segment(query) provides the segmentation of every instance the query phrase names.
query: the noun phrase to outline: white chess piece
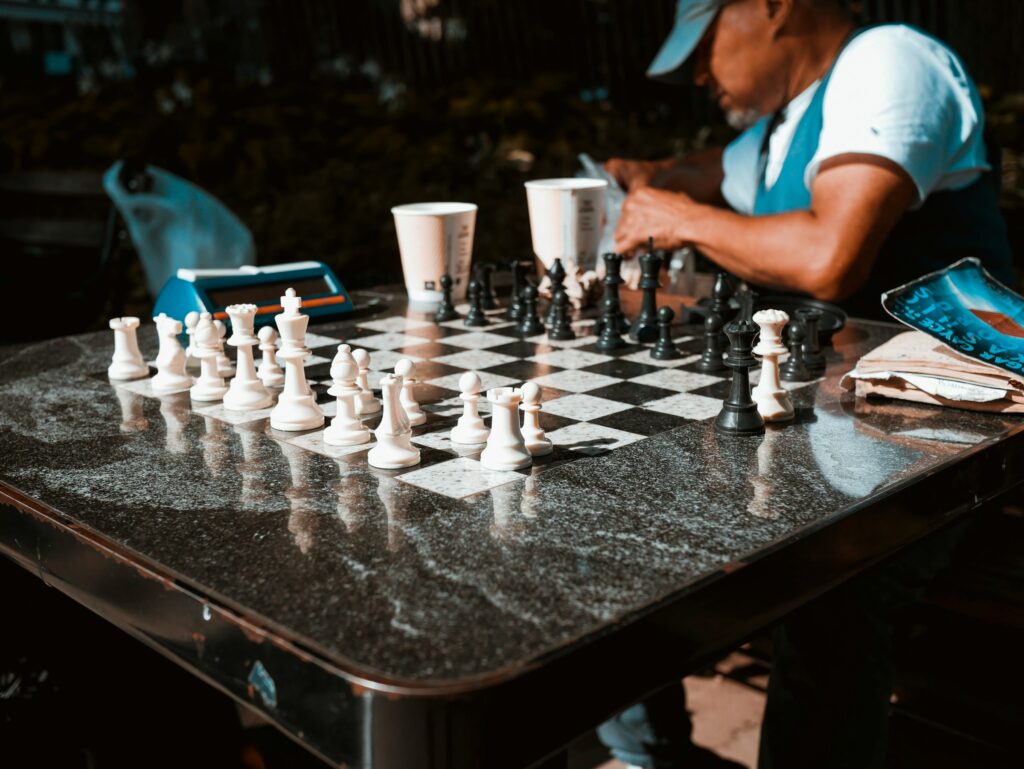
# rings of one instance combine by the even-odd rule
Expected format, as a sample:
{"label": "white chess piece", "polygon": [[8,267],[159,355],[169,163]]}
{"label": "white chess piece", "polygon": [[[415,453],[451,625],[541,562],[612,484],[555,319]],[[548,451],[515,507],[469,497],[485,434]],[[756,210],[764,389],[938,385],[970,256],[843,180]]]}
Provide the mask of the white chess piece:
{"label": "white chess piece", "polygon": [[220,373],[217,362],[220,346],[219,334],[209,313],[202,313],[192,335],[194,355],[200,359],[201,372],[190,391],[191,399],[204,402],[220,401],[228,390]]}
{"label": "white chess piece", "polygon": [[382,407],[380,402],[373,394],[369,386],[368,381],[370,362],[370,355],[365,349],[357,349],[351,352],[359,370],[357,382],[361,392],[356,399],[356,407],[357,413],[360,417],[372,415],[380,412]]}
{"label": "white chess piece", "polygon": [[411,444],[411,427],[400,402],[401,377],[386,373],[380,381],[383,399],[383,414],[381,422],[375,431],[377,443],[368,453],[367,460],[371,466],[383,469],[395,469],[413,466],[420,462],[420,451]]}
{"label": "white chess piece", "polygon": [[140,322],[137,317],[122,317],[110,319],[109,326],[115,333],[113,357],[107,371],[109,378],[121,381],[137,379],[148,376],[149,370],[138,347],[137,332]]}
{"label": "white chess piece", "polygon": [[403,385],[400,395],[400,402],[412,426],[423,425],[426,421],[426,415],[415,397],[415,386],[417,382],[415,375],[416,371],[414,362],[409,359],[401,359],[395,364],[394,373],[403,378]]}
{"label": "white chess piece", "polygon": [[185,315],[184,322],[185,332],[188,339],[188,343],[185,350],[186,358],[186,366],[193,365],[198,365],[198,359],[195,354],[195,350],[192,339],[194,330],[200,319],[200,313],[197,311],[190,311]]}
{"label": "white chess piece", "polygon": [[265,326],[257,333],[260,342],[259,347],[262,355],[258,373],[261,380],[266,387],[281,387],[284,382],[284,373],[276,358],[277,350],[276,346],[277,332],[272,326]]}
{"label": "white chess piece", "polygon": [[282,313],[274,317],[283,345],[277,356],[285,361],[285,375],[284,388],[270,416],[271,428],[286,431],[301,431],[320,427],[324,422],[324,415],[310,391],[305,377],[304,362],[311,352],[302,344],[310,317],[299,312],[301,300],[292,288],[288,288],[285,295],[281,299]]}
{"label": "white chess piece", "polygon": [[323,441],[329,445],[342,446],[357,445],[368,442],[372,436],[370,430],[364,426],[356,414],[355,407],[355,400],[360,391],[355,382],[358,372],[358,368],[351,354],[351,348],[346,344],[341,344],[332,362],[330,372],[333,384],[328,393],[337,397],[337,414],[323,434]]}
{"label": "white chess piece", "polygon": [[460,396],[463,402],[463,413],[456,425],[451,431],[450,439],[453,444],[472,446],[485,444],[490,433],[478,411],[478,403],[481,384],[479,376],[474,372],[463,373],[459,380]]}
{"label": "white chess piece", "polygon": [[254,362],[253,348],[259,341],[254,332],[254,324],[257,306],[253,304],[235,304],[226,307],[226,311],[231,320],[232,334],[227,343],[236,348],[237,374],[231,381],[228,391],[224,396],[223,403],[225,409],[236,411],[246,411],[263,409],[273,405],[273,398],[257,375]]}
{"label": "white chess piece", "polygon": [[752,320],[758,325],[760,332],[758,343],[753,349],[753,353],[762,357],[762,365],[759,383],[752,389],[751,396],[757,405],[757,409],[765,422],[783,422],[794,418],[794,409],[787,391],[782,387],[779,377],[779,356],[787,351],[782,342],[781,333],[789,318],[785,312],[778,310],[763,310],[754,314]]}
{"label": "white chess piece", "polygon": [[532,456],[543,456],[551,453],[553,449],[552,443],[546,436],[544,431],[539,422],[539,413],[541,409],[541,389],[535,382],[526,382],[521,389],[523,418],[522,432],[527,449]]}
{"label": "white chess piece", "polygon": [[217,364],[219,372],[222,377],[227,378],[234,376],[235,370],[230,359],[225,352],[224,345],[227,332],[226,325],[220,320],[213,321],[218,334],[218,353]]}
{"label": "white chess piece", "polygon": [[150,384],[155,393],[167,393],[186,390],[192,386],[192,377],[186,372],[186,355],[178,339],[183,324],[161,312],[154,320],[157,330],[159,342],[159,351],[156,359],[157,373],[151,380]]}
{"label": "white chess piece", "polygon": [[487,399],[492,405],[491,431],[484,449],[480,456],[480,462],[483,467],[494,470],[507,471],[522,469],[532,464],[532,457],[526,446],[520,427],[519,418],[519,407],[521,400],[521,394],[518,390],[507,387],[490,389],[487,393]]}

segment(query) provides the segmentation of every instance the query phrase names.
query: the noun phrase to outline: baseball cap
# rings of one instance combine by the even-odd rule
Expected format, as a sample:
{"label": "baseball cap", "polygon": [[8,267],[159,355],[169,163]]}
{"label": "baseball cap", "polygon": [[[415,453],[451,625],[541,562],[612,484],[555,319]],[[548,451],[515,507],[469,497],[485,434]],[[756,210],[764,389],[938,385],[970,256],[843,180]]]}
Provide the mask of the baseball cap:
{"label": "baseball cap", "polygon": [[647,76],[655,79],[671,77],[692,53],[714,19],[717,12],[724,3],[723,0],[678,0],[676,10],[676,19],[671,32],[647,70]]}

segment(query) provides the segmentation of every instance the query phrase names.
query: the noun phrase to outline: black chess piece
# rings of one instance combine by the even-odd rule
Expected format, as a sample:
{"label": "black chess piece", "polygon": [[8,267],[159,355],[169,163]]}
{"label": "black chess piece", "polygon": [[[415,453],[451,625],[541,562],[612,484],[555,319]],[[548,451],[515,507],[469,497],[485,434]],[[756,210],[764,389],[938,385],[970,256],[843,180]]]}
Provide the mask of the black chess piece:
{"label": "black chess piece", "polygon": [[442,298],[441,303],[434,317],[435,322],[439,323],[459,318],[460,316],[454,306],[452,299],[452,286],[453,282],[451,278],[448,274],[443,274],[439,280],[442,291]]}
{"label": "black chess piece", "polygon": [[517,259],[511,262],[509,266],[512,278],[512,288],[510,296],[510,304],[504,316],[506,320],[515,321],[519,320],[522,307],[521,304],[521,295],[524,285],[524,276],[529,266],[522,264],[524,263]]}
{"label": "black chess piece", "polygon": [[558,293],[565,293],[564,283],[567,273],[560,258],[555,258],[547,272],[550,284],[551,300],[545,319],[546,324],[550,326],[554,321],[555,304],[554,299]]}
{"label": "black chess piece", "polygon": [[629,338],[643,343],[655,341],[658,337],[658,320],[656,298],[656,291],[661,286],[659,276],[662,259],[653,250],[653,238],[649,242],[649,249],[647,253],[639,257],[642,276],[639,285],[642,291],[642,303],[640,313],[633,323],[629,331]]}
{"label": "black chess piece", "polygon": [[740,320],[725,325],[725,332],[729,341],[729,350],[725,360],[726,365],[733,370],[730,392],[723,405],[723,409],[715,419],[715,429],[718,434],[740,436],[759,435],[765,433],[765,424],[751,396],[749,376],[750,369],[758,364],[752,353],[754,339],[758,332],[758,327],[750,321]]}
{"label": "black chess piece", "polygon": [[651,350],[651,358],[658,360],[669,360],[681,357],[681,353],[673,341],[671,326],[675,314],[671,307],[665,306],[659,308],[657,312],[659,335],[657,342]]}
{"label": "black chess piece", "polygon": [[532,285],[527,284],[523,290],[521,298],[521,315],[518,330],[521,335],[532,336],[543,333],[545,329],[544,325],[537,313],[537,289]]}
{"label": "black chess piece", "polygon": [[818,328],[822,315],[820,311],[814,308],[798,308],[795,313],[805,329],[805,334],[802,347],[804,362],[812,374],[819,375],[824,373],[826,366],[826,360],[821,347]]}
{"label": "black chess piece", "polygon": [[727,322],[731,309],[729,302],[733,293],[733,288],[727,274],[723,272],[717,275],[712,294],[712,301],[704,323],[704,348],[701,358],[694,366],[703,373],[719,373],[727,370],[722,358],[728,344],[722,331]]}
{"label": "black chess piece", "polygon": [[[605,288],[605,298],[612,298],[614,305],[614,313],[617,329],[621,333],[626,333],[629,329],[629,323],[621,309],[621,302],[619,292],[619,286],[625,282],[621,276],[621,266],[623,257],[619,254],[609,252],[603,255],[606,275],[603,281]],[[597,334],[602,334],[604,320],[603,316],[597,322],[593,331]]]}
{"label": "black chess piece", "polygon": [[489,325],[489,322],[484,313],[482,303],[483,287],[479,280],[474,278],[469,283],[468,290],[470,306],[464,321],[465,325],[471,327],[480,327]]}
{"label": "black chess piece", "polygon": [[622,337],[622,332],[617,321],[619,309],[617,291],[614,295],[610,294],[605,296],[600,335],[596,344],[597,349],[604,351],[612,350],[626,346],[626,342]]}
{"label": "black chess piece", "polygon": [[804,361],[804,343],[806,332],[803,323],[799,318],[791,319],[786,329],[786,343],[789,350],[789,358],[780,365],[780,379],[784,381],[804,382],[811,381],[814,376]]}
{"label": "black chess piece", "polygon": [[568,294],[563,290],[553,296],[552,304],[553,312],[547,335],[550,340],[568,340],[575,339],[576,335],[571,325],[568,313]]}
{"label": "black chess piece", "polygon": [[474,264],[474,272],[476,279],[481,283],[481,305],[483,310],[493,310],[498,308],[498,303],[492,287],[492,275],[495,269],[494,263],[485,263]]}
{"label": "black chess piece", "polygon": [[746,287],[736,295],[739,306],[739,313],[737,319],[749,321],[753,321],[754,308],[757,297],[756,293],[748,287]]}

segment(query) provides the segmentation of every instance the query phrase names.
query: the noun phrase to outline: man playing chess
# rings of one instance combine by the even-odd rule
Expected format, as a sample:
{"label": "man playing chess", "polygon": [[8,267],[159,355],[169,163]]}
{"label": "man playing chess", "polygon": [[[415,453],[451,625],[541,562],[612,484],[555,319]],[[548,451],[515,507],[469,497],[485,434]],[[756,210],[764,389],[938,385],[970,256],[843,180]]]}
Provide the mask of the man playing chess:
{"label": "man playing chess", "polygon": [[[1011,252],[997,206],[997,189],[983,136],[984,118],[979,94],[956,56],[939,41],[904,25],[886,25],[857,30],[837,0],[679,0],[674,28],[648,70],[649,76],[679,82],[683,63],[692,57],[694,81],[708,89],[741,133],[729,146],[667,161],[608,160],[605,167],[629,190],[616,233],[617,250],[630,253],[654,237],[656,247],[672,249],[692,244],[727,271],[752,284],[838,302],[856,316],[880,317],[880,293],[969,255],[977,256],[999,281],[1013,282]],[[948,558],[952,543],[948,537],[934,540],[836,590],[792,615],[776,631],[772,677],[762,731],[760,767],[870,768],[885,764],[886,728],[892,673],[889,652],[892,610],[913,599]],[[598,731],[620,760],[646,769],[725,765],[692,746],[682,689],[675,684],[618,715]]]}
{"label": "man playing chess", "polygon": [[658,248],[674,249],[692,244],[726,270],[751,284],[800,293],[840,304],[856,317],[880,317],[879,294],[969,255],[977,256],[997,280],[1013,283],[1012,254],[997,206],[998,187],[984,141],[984,114],[979,94],[958,58],[939,41],[904,25],[883,25],[857,30],[837,0],[679,0],[675,28],[647,71],[651,77],[679,82],[683,63],[690,58],[695,82],[708,89],[734,127],[745,129],[729,146],[667,161],[608,160],[606,168],[629,190],[616,234],[617,251],[631,252],[653,235]]}

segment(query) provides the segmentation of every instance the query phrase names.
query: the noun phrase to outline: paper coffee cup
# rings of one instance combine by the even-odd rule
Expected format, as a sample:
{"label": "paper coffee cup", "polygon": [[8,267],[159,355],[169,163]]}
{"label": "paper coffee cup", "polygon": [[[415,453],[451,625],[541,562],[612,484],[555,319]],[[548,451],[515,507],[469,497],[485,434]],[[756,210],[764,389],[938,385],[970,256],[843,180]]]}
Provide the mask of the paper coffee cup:
{"label": "paper coffee cup", "polygon": [[477,205],[469,203],[449,202],[429,202],[395,206],[391,210],[394,217],[405,283],[410,303],[435,305],[441,301],[442,295],[439,279],[445,272],[453,279],[452,293],[453,301],[459,301],[465,297],[469,279]]}
{"label": "paper coffee cup", "polygon": [[560,258],[568,271],[574,265],[588,271],[596,266],[598,248],[606,221],[605,199],[607,184],[605,180],[581,178],[558,178],[529,181],[525,182],[533,249],[545,268],[550,268],[555,258]]}

